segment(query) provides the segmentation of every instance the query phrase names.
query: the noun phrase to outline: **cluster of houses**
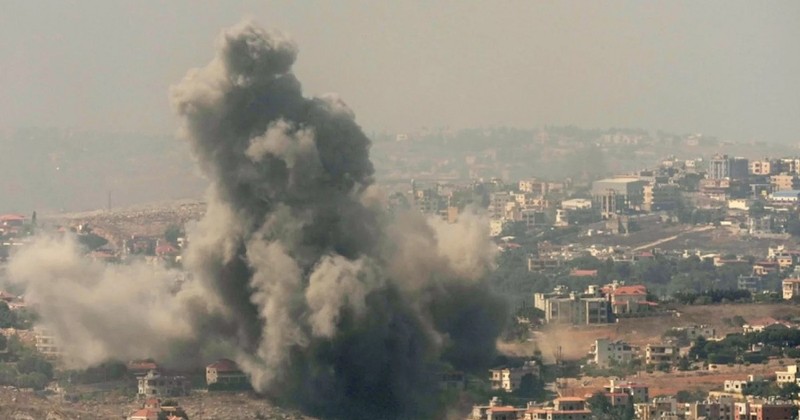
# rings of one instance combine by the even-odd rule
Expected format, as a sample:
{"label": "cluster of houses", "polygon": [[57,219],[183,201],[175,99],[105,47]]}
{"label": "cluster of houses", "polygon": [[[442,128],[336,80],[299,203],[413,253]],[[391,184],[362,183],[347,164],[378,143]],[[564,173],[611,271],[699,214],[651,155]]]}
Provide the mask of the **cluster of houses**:
{"label": "cluster of houses", "polygon": [[[488,209],[491,236],[498,236],[509,223],[523,223],[526,227],[545,226],[560,227],[608,219],[605,232],[612,234],[622,234],[630,232],[629,217],[673,211],[686,206],[701,209],[727,209],[728,213],[722,223],[728,226],[741,226],[744,233],[755,236],[786,236],[786,223],[800,202],[800,157],[750,159],[722,154],[706,159],[701,158],[682,160],[670,157],[661,161],[655,169],[647,169],[596,180],[590,183],[588,192],[570,178],[555,181],[546,179],[526,178],[509,183],[493,178],[489,181],[473,181],[463,184],[452,182],[430,182],[426,185],[412,179],[409,195],[411,205],[423,213],[437,215],[452,222],[456,219],[463,203],[457,202],[459,193],[489,190]],[[747,212],[755,202],[763,211]]]}
{"label": "cluster of houses", "polygon": [[[135,411],[128,416],[128,420],[148,420],[180,418],[177,414],[181,407],[162,405],[162,401],[174,401],[173,398],[188,395],[192,388],[191,381],[186,376],[170,374],[164,370],[156,363],[151,360],[136,360],[128,363],[127,370],[136,377],[138,391],[137,395],[144,403],[141,409]],[[205,373],[205,381],[209,390],[218,389],[242,389],[249,384],[249,378],[238,366],[234,361],[227,359],[220,359],[206,366]]]}
{"label": "cluster of houses", "polygon": [[[485,405],[474,405],[468,420],[568,420],[595,419],[597,414],[593,412],[591,401],[598,396],[604,397],[606,406],[614,408],[627,408],[636,420],[789,420],[797,418],[798,406],[792,401],[786,401],[771,397],[766,399],[749,396],[744,392],[757,379],[750,376],[744,381],[726,380],[722,391],[712,391],[702,400],[687,402],[679,402],[677,396],[663,396],[651,397],[648,385],[629,381],[612,379],[598,393],[582,396],[561,396],[551,401],[543,403],[530,402],[522,407],[503,404],[500,398],[494,397]],[[792,378],[796,381],[796,367]]]}

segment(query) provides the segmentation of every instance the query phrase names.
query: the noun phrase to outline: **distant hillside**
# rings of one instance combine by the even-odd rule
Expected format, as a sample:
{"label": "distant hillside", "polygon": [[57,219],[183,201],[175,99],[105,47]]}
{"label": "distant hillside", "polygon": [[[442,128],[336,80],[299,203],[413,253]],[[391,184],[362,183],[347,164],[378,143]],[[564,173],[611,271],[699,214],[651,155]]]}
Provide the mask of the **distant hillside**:
{"label": "distant hillside", "polygon": [[47,129],[24,129],[0,134],[0,212],[19,212],[27,214],[34,210],[42,212],[53,211],[78,211],[107,207],[109,191],[113,207],[170,199],[199,197],[206,184],[197,174],[185,144],[175,138],[122,133],[105,133]]}

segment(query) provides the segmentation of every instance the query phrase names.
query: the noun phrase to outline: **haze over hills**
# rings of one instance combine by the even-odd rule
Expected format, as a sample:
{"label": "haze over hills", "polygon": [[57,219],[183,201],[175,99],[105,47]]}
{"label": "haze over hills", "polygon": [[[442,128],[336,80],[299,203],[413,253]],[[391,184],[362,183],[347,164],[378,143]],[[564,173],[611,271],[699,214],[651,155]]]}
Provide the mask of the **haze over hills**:
{"label": "haze over hills", "polygon": [[[411,180],[460,180],[500,178],[507,179],[530,177],[559,178],[564,177],[585,178],[652,167],[662,158],[672,154],[682,157],[711,155],[720,151],[756,158],[770,151],[781,154],[794,154],[797,147],[763,142],[731,143],[715,137],[621,128],[591,129],[547,126],[537,129],[524,129],[505,127],[477,128],[459,130],[423,129],[396,134],[371,133],[370,155],[375,163],[376,178],[379,183],[399,186],[400,191]],[[51,128],[27,128],[0,132],[0,142],[9,153],[0,153],[0,212],[18,212],[27,214],[35,210],[42,214],[107,209],[110,195],[112,208],[180,199],[202,199],[207,184],[195,167],[186,144],[173,136],[117,132],[85,131]]]}
{"label": "haze over hills", "polygon": [[75,211],[106,208],[111,194],[111,205],[115,207],[171,199],[200,197],[206,185],[194,168],[185,144],[167,136],[154,136],[125,133],[109,133],[55,129],[31,128],[0,133],[0,142],[8,152],[0,154],[0,209],[26,213],[35,210],[42,212]]}

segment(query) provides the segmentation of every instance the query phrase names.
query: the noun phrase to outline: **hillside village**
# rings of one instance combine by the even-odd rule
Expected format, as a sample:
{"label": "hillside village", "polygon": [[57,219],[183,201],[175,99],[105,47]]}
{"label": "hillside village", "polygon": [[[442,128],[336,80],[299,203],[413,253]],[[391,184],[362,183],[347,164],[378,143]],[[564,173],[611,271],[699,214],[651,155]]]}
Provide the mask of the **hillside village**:
{"label": "hillside village", "polygon": [[[467,418],[478,420],[615,418],[646,419],[777,419],[795,415],[800,384],[797,376],[800,348],[800,247],[796,238],[800,235],[800,158],[751,160],[718,154],[709,159],[665,159],[655,168],[590,181],[527,179],[510,182],[494,179],[465,182],[411,180],[407,190],[388,195],[387,212],[412,210],[453,223],[465,212],[476,212],[485,216],[487,233],[496,246],[498,268],[489,276],[493,291],[507,297],[508,320],[494,367],[484,372],[465,372],[443,369],[434,373],[444,397],[463,410]],[[221,398],[254,398],[247,377],[232,359],[208,360],[204,370],[176,371],[162,366],[157,360],[120,360],[86,371],[71,371],[62,362],[62,349],[52,333],[36,325],[36,308],[26,306],[24,291],[0,291],[4,362],[0,383],[17,393],[32,393],[55,403],[59,410],[84,408],[91,398],[100,412],[106,400],[128,408],[127,419],[205,418],[196,403],[204,395],[218,394]],[[85,247],[86,258],[109,265],[140,261],[181,269],[181,253],[188,246],[185,228],[205,212],[203,202],[181,202],[174,205],[46,216],[13,214],[0,215],[1,260],[7,261],[37,233],[72,235]],[[261,410],[278,410],[268,406],[240,414],[257,418]],[[175,288],[186,280],[176,275]]]}

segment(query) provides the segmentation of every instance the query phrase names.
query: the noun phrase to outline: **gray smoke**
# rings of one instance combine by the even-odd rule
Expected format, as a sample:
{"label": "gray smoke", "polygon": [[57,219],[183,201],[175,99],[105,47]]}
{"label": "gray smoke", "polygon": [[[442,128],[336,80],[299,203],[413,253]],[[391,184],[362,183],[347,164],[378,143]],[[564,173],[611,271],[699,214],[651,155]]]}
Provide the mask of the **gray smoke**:
{"label": "gray smoke", "polygon": [[[381,193],[373,184],[368,140],[354,120],[354,114],[338,97],[305,98],[291,68],[298,52],[294,43],[283,35],[265,31],[248,21],[221,33],[216,56],[206,67],[190,71],[171,91],[172,105],[181,119],[181,134],[189,143],[201,169],[211,182],[207,215],[189,232],[190,247],[183,261],[194,280],[165,303],[159,289],[150,290],[141,276],[107,280],[108,269],[94,268],[88,280],[81,264],[51,264],[48,256],[63,251],[35,246],[25,252],[29,261],[38,260],[41,268],[15,260],[10,274],[34,289],[42,285],[37,269],[65,287],[87,281],[97,285],[137,283],[133,290],[148,289],[154,296],[143,294],[135,305],[121,297],[115,299],[116,316],[100,320],[95,318],[112,305],[91,306],[107,296],[98,292],[82,297],[34,293],[42,308],[59,298],[62,303],[43,312],[43,322],[59,330],[80,324],[80,335],[58,334],[75,349],[83,346],[73,338],[87,339],[103,350],[95,357],[83,359],[87,363],[122,354],[134,356],[164,355],[179,349],[181,359],[202,361],[204,349],[225,344],[252,378],[255,389],[279,401],[296,405],[315,415],[337,418],[429,418],[440,414],[435,394],[437,369],[481,369],[491,360],[504,313],[482,279],[494,258],[485,220],[469,213],[454,225],[413,213],[391,218],[384,212]],[[108,341],[124,342],[134,323],[143,321],[140,347],[126,352]],[[82,305],[72,308],[75,299],[83,299]]]}

